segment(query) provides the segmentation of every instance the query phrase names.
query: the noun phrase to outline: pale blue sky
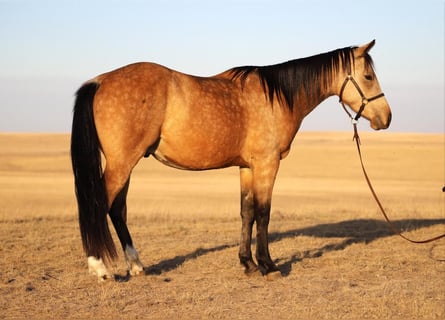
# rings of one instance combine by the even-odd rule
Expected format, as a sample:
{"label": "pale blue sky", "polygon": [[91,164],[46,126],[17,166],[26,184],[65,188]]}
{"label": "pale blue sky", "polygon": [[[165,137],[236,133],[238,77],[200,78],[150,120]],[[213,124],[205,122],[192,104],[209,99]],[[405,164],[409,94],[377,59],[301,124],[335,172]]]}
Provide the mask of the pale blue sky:
{"label": "pale blue sky", "polygon": [[[388,0],[358,1],[326,0],[298,1],[235,0],[213,1],[206,0],[184,1],[43,1],[0,0],[0,132],[70,132],[74,93],[82,82],[99,74],[136,61],[153,61],[184,72],[204,76],[215,74],[231,67],[249,64],[266,65],[320,53],[347,46],[363,44],[375,38],[378,42],[371,53],[375,61],[379,80],[393,111],[393,123],[389,131],[430,132],[444,132],[444,24],[445,8],[444,1],[431,0],[419,1],[394,1]],[[330,98],[306,118],[302,130],[350,130],[350,125],[336,98]],[[369,124],[362,120],[359,127],[367,131]]]}

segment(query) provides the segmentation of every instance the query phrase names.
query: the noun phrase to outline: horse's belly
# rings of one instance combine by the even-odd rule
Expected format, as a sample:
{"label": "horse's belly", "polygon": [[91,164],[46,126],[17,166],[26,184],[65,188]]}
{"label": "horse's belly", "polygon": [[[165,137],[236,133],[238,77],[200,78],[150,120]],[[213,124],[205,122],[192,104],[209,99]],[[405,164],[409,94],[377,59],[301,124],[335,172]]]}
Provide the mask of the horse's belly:
{"label": "horse's belly", "polygon": [[163,154],[161,151],[157,150],[153,154],[153,155],[157,160],[166,165],[172,167],[179,169],[187,170],[191,170],[190,169],[176,161]]}
{"label": "horse's belly", "polygon": [[169,144],[161,139],[159,145],[152,154],[159,161],[164,164],[175,168],[187,170],[204,170],[221,168],[235,165],[239,165],[239,158],[236,144],[231,145],[226,143],[216,143],[210,146],[209,142],[202,144],[185,143]]}

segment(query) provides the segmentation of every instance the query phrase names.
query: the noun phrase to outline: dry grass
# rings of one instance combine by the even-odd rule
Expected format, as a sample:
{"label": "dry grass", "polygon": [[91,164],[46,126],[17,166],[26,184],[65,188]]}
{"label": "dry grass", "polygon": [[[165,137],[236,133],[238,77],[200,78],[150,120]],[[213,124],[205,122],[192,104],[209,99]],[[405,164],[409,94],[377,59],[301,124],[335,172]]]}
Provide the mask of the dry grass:
{"label": "dry grass", "polygon": [[[445,244],[443,240],[433,244],[412,245],[391,234],[381,217],[363,179],[350,133],[300,133],[296,140],[289,158],[283,161],[274,194],[271,224],[271,251],[283,274],[283,278],[272,282],[259,277],[245,278],[237,258],[239,231],[238,171],[234,168],[205,172],[185,172],[163,167],[152,159],[142,161],[134,172],[129,198],[129,226],[141,257],[148,267],[147,275],[131,279],[129,283],[99,282],[88,274],[79,236],[68,150],[68,135],[0,135],[0,304],[0,318],[53,319],[146,319],[192,318],[263,319],[445,319]],[[375,186],[396,225],[416,239],[445,232],[445,197],[441,190],[444,184],[444,135],[367,133],[362,135],[364,157]],[[125,273],[122,257],[114,267],[116,273]]]}

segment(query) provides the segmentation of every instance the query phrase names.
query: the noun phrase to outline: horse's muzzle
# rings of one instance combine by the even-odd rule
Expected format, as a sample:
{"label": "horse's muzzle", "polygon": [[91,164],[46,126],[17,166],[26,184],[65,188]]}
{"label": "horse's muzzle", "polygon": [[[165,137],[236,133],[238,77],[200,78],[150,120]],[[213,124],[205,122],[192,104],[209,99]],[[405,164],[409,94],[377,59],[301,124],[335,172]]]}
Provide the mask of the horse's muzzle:
{"label": "horse's muzzle", "polygon": [[373,118],[371,122],[371,128],[373,128],[375,130],[387,129],[390,125],[392,119],[392,115],[390,111],[386,119],[382,120],[381,118],[377,117]]}

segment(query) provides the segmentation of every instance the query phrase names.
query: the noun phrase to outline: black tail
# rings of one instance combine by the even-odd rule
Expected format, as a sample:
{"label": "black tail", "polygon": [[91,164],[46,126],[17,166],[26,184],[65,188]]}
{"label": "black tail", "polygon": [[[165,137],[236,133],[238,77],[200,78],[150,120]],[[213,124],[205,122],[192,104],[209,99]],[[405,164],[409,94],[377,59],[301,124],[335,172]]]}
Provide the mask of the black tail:
{"label": "black tail", "polygon": [[116,249],[109,230],[107,219],[108,207],[108,203],[101,162],[101,156],[100,145],[93,117],[93,105],[94,97],[99,86],[99,84],[91,82],[84,85],[78,90],[73,113],[73,117],[71,141],[71,152],[72,166],[74,175],[79,217],[80,230],[84,249],[87,255],[101,258],[105,261],[116,257]]}

